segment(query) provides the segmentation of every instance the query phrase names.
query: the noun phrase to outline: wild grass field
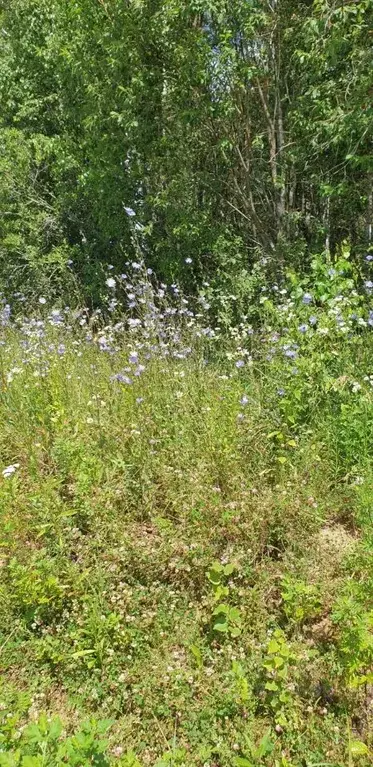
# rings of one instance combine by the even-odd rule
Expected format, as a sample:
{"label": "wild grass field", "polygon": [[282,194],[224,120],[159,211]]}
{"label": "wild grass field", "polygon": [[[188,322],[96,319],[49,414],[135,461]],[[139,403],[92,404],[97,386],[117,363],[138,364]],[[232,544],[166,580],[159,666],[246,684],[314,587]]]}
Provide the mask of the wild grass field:
{"label": "wild grass field", "polygon": [[106,316],[51,306],[41,296],[39,315],[16,311],[3,302],[1,335],[0,620],[1,677],[0,766],[117,765],[124,767],[272,767],[340,767],[372,764],[373,662],[373,490],[373,339],[367,301],[352,285],[348,257],[328,272],[316,262],[309,284],[297,283],[261,291],[259,323],[244,321],[230,334],[208,324],[207,297],[196,306],[173,289],[158,285],[134,263],[126,276],[107,275],[108,311]]}

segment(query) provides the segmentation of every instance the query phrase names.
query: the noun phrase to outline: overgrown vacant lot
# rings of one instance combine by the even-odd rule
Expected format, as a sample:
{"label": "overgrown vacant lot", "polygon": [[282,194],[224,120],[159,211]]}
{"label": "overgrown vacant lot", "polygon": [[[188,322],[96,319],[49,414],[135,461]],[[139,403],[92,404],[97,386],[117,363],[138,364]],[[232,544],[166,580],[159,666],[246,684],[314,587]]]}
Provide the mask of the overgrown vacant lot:
{"label": "overgrown vacant lot", "polygon": [[4,0],[0,4],[0,767],[373,767],[373,163],[372,58],[373,0]]}
{"label": "overgrown vacant lot", "polygon": [[97,319],[41,307],[42,317],[10,323],[4,307],[2,336],[1,453],[3,476],[0,480],[1,528],[1,765],[97,764],[246,767],[263,764],[286,767],[364,765],[371,764],[372,680],[372,455],[373,439],[372,344],[368,322],[347,319],[358,300],[347,294],[342,303],[332,293],[319,309],[309,295],[299,290],[272,313],[270,295],[264,306],[267,315],[261,331],[246,327],[226,344],[181,304],[175,311],[146,310],[141,320],[114,320],[101,330]]}

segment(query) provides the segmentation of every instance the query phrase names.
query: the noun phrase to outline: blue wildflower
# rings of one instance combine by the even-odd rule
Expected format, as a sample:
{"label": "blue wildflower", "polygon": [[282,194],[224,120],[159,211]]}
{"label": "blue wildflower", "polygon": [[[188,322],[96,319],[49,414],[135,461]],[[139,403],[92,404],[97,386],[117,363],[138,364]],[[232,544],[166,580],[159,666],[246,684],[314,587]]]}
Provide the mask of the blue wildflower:
{"label": "blue wildflower", "polygon": [[298,330],[302,333],[306,333],[308,329],[308,326],[305,324],[301,324],[298,328]]}
{"label": "blue wildflower", "polygon": [[236,368],[238,369],[243,368],[245,364],[243,360],[237,360],[235,364]]}
{"label": "blue wildflower", "polygon": [[248,404],[249,400],[249,399],[245,393],[241,398],[240,400],[240,404],[243,406],[246,406]]}
{"label": "blue wildflower", "polygon": [[304,304],[310,304],[313,300],[313,298],[311,294],[309,293],[304,293],[302,300]]}
{"label": "blue wildflower", "polygon": [[111,376],[110,380],[113,381],[117,381],[124,384],[131,385],[132,381],[130,377],[122,373],[118,373]]}
{"label": "blue wildflower", "polygon": [[53,309],[49,318],[51,324],[54,325],[59,325],[63,323],[63,318],[60,310],[58,309]]}

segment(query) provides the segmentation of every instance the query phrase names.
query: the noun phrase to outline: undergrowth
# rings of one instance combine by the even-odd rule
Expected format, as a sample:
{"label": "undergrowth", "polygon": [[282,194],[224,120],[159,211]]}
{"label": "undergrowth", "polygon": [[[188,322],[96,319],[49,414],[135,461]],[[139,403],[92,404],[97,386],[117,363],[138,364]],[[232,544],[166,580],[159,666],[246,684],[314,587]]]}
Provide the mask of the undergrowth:
{"label": "undergrowth", "polygon": [[4,300],[1,345],[0,455],[3,468],[0,483],[1,535],[0,590],[1,670],[0,766],[119,765],[130,767],[245,767],[274,764],[283,767],[369,765],[372,757],[373,643],[372,493],[373,421],[373,379],[369,297],[355,289],[347,253],[330,273],[316,260],[313,283],[301,284],[290,274],[288,284],[261,291],[261,325],[252,327],[247,319],[228,335],[208,322],[208,294],[195,305],[178,294],[177,286],[160,286],[135,262],[124,276],[107,275],[107,317],[60,307],[51,309],[41,297],[39,316],[14,316]]}

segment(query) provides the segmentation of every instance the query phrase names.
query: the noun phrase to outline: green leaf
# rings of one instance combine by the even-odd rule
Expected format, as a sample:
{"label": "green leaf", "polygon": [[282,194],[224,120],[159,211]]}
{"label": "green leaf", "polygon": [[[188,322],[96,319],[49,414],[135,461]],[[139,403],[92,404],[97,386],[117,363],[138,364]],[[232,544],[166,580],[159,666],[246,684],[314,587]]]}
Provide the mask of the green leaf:
{"label": "green leaf", "polygon": [[224,574],[228,576],[232,574],[233,573],[235,569],[235,565],[229,563],[224,566]]}
{"label": "green leaf", "polygon": [[49,737],[53,740],[57,740],[60,736],[63,729],[63,726],[61,721],[58,717],[54,717],[51,722],[50,724],[49,731]]}
{"label": "green leaf", "polygon": [[229,611],[229,620],[230,620],[238,624],[241,624],[242,620],[240,612],[237,607],[231,607]]}
{"label": "green leaf", "polygon": [[222,604],[217,605],[213,612],[213,615],[217,615],[221,614],[228,615],[228,614],[230,610],[229,605],[225,604],[222,603]]}
{"label": "green leaf", "polygon": [[280,650],[280,646],[276,640],[272,638],[269,643],[268,645],[267,652],[270,654],[278,653]]}
{"label": "green leaf", "polygon": [[257,757],[260,759],[268,754],[272,753],[274,748],[274,744],[270,737],[270,733],[268,731],[262,738],[257,749]]}
{"label": "green leaf", "polygon": [[21,764],[21,767],[42,767],[43,763],[43,758],[40,756],[23,756]]}
{"label": "green leaf", "polygon": [[270,691],[274,691],[275,692],[279,690],[279,688],[275,681],[268,681],[265,685],[265,689]]}
{"label": "green leaf", "polygon": [[227,597],[229,593],[229,588],[220,584],[219,584],[216,589],[214,596],[215,601],[219,601],[222,597]]}
{"label": "green leaf", "polygon": [[213,629],[222,633],[227,633],[228,631],[228,625],[226,621],[222,620],[222,621],[217,622],[213,625]]}
{"label": "green leaf", "polygon": [[194,657],[196,661],[198,667],[201,668],[203,665],[203,660],[201,651],[198,647],[197,645],[190,645],[190,650]]}
{"label": "green leaf", "polygon": [[353,756],[362,756],[369,755],[369,750],[367,746],[364,742],[358,740],[354,740],[349,743],[349,751],[352,757]]}
{"label": "green leaf", "polygon": [[252,762],[248,759],[245,757],[235,757],[234,762],[235,767],[254,767]]}
{"label": "green leaf", "polygon": [[43,734],[39,727],[36,723],[32,723],[25,728],[24,735],[29,742],[38,743],[42,742],[44,738]]}
{"label": "green leaf", "polygon": [[221,580],[221,575],[216,570],[212,569],[207,573],[207,577],[210,582],[214,585],[219,585]]}
{"label": "green leaf", "polygon": [[279,700],[283,703],[285,704],[289,702],[291,699],[291,697],[289,693],[285,691],[282,691],[279,696]]}
{"label": "green leaf", "polygon": [[279,668],[283,666],[284,664],[284,659],[280,656],[276,655],[273,659],[273,663],[275,668]]}
{"label": "green leaf", "polygon": [[128,751],[125,756],[121,758],[120,763],[120,767],[141,767],[141,764],[137,758],[136,754],[132,751]]}

